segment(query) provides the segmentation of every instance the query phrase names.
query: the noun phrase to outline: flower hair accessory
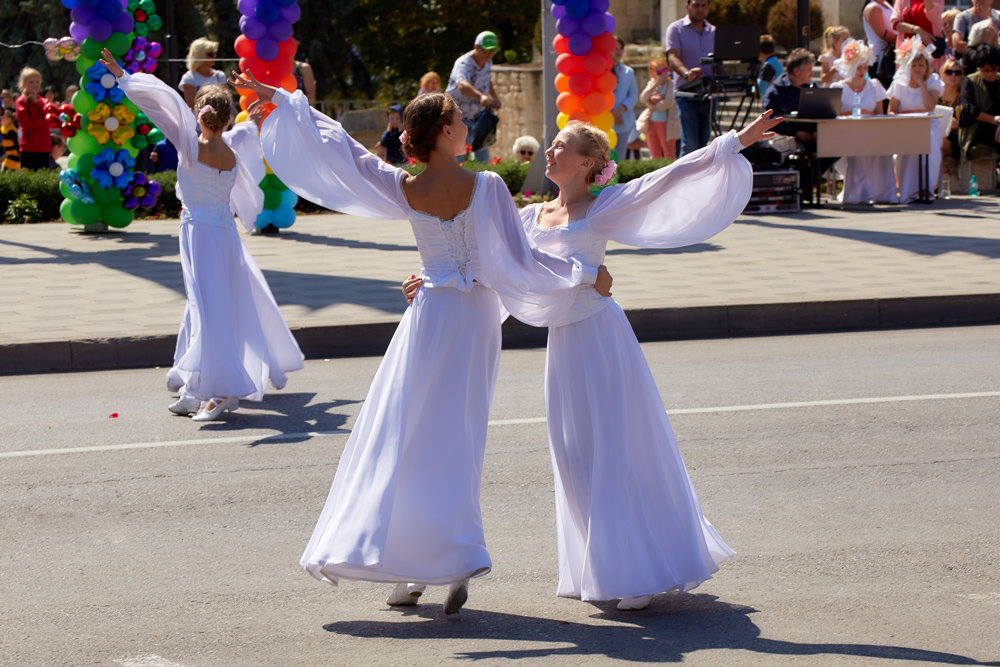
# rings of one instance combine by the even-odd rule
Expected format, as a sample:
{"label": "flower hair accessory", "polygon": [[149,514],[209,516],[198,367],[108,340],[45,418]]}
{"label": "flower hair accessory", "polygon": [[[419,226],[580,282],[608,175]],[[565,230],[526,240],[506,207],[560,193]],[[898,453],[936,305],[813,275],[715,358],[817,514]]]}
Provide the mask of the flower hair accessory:
{"label": "flower hair accessory", "polygon": [[605,186],[612,180],[617,166],[614,160],[609,160],[606,166],[595,177],[594,183],[598,186]]}
{"label": "flower hair accessory", "polygon": [[862,41],[851,39],[847,39],[843,45],[841,51],[841,57],[835,60],[833,65],[843,80],[852,79],[860,66],[871,63],[873,59],[873,54],[871,48]]}
{"label": "flower hair accessory", "polygon": [[405,129],[399,137],[401,144],[405,144],[408,140],[408,133]]}
{"label": "flower hair accessory", "polygon": [[211,105],[207,104],[200,109],[198,116],[199,120],[203,119],[208,113],[214,112],[214,108]]}
{"label": "flower hair accessory", "polygon": [[919,56],[924,57],[929,67],[932,60],[931,56],[919,35],[913,35],[912,37],[905,40],[896,51],[897,69],[893,77],[893,81],[898,81],[904,85],[908,85],[910,80],[910,73],[913,61]]}

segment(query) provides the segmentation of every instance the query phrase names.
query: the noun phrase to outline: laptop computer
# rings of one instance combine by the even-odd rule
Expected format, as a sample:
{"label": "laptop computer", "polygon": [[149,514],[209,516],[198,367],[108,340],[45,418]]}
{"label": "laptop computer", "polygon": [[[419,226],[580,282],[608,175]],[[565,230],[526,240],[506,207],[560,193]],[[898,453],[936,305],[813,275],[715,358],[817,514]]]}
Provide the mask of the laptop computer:
{"label": "laptop computer", "polygon": [[825,119],[837,117],[841,112],[842,91],[840,87],[830,88],[811,87],[813,88],[803,88],[801,92],[797,117],[807,119]]}

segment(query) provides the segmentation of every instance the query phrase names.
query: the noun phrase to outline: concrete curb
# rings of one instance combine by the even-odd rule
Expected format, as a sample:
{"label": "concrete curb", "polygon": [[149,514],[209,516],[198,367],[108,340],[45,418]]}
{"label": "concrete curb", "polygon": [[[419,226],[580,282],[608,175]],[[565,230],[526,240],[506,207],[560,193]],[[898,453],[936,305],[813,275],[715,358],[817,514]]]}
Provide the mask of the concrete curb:
{"label": "concrete curb", "polygon": [[[652,341],[812,333],[1000,323],[1000,293],[953,296],[869,299],[675,308],[637,309],[626,312],[639,341]],[[176,337],[172,335],[110,338],[0,345],[0,374],[106,370],[171,365]],[[372,324],[309,327],[292,330],[307,358],[383,355],[397,326],[396,321]],[[511,318],[503,327],[504,347],[511,348],[545,346],[547,330],[526,325]]]}

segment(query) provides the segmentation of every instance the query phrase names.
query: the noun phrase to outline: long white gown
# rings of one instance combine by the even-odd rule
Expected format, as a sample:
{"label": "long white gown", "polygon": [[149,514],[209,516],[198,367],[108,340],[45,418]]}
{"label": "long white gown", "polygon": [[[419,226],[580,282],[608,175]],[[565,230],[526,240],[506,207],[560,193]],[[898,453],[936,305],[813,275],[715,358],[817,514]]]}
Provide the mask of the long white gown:
{"label": "long white gown", "polygon": [[411,209],[401,189],[407,173],[384,163],[348,135],[338,123],[310,108],[303,94],[276,96],[277,109],[264,121],[261,138],[268,165],[297,194],[332,209],[367,217],[409,220],[419,249],[424,286],[404,315],[379,368],[342,456],[326,503],[300,564],[315,578],[335,584],[341,579],[444,584],[487,573],[492,565],[485,544],[479,504],[481,473],[488,417],[499,361],[502,306],[531,322],[560,317],[573,305],[564,295],[593,279],[597,269],[535,251],[529,246],[510,195],[499,175],[479,173],[469,207],[449,221]]}
{"label": "long white gown", "polygon": [[[559,564],[558,595],[586,600],[604,600],[652,594],[676,588],[686,592],[712,576],[719,564],[734,554],[703,515],[680,454],[656,384],[627,318],[618,304],[593,290],[579,289],[567,316],[550,324],[546,372],[546,410],[555,484]],[[531,242],[539,248],[560,256],[573,256],[587,263],[602,263],[608,239],[643,247],[677,247],[700,242],[724,230],[745,207],[752,189],[752,167],[737,151],[743,148],[733,131],[671,165],[624,185],[603,189],[584,218],[556,228],[542,229],[536,225],[538,206],[522,208],[522,219]]]}
{"label": "long white gown", "polygon": [[[898,203],[898,199],[892,155],[884,156],[857,156],[845,158],[844,189],[839,199],[845,203]],[[886,99],[886,91],[878,80],[868,79],[861,93],[861,109],[872,113],[878,104],[881,113],[881,102]],[[831,88],[842,88],[842,110],[852,110],[854,93],[844,80],[833,82]],[[842,122],[849,122],[848,118]]]}
{"label": "long white gown", "polygon": [[255,123],[240,123],[222,137],[238,158],[235,170],[220,171],[198,162],[197,121],[189,108],[176,91],[149,74],[125,72],[118,82],[123,91],[163,132],[178,150],[177,193],[183,204],[179,233],[181,262],[187,300],[176,346],[173,366],[168,373],[168,387],[204,401],[217,397],[239,397],[256,401],[262,400],[268,381],[279,390],[288,382],[286,373],[303,368],[303,355],[286,324],[263,275],[241,239],[233,217],[235,211],[248,231],[263,205],[263,193],[257,185],[265,172]]}
{"label": "long white gown", "polygon": [[[901,204],[915,201],[919,196],[918,155],[897,155],[895,165],[899,186]],[[924,112],[922,94],[919,89],[894,80],[887,91],[887,97],[900,100],[900,113],[911,112]],[[940,122],[931,122],[931,150],[928,161],[929,186],[931,193],[937,185],[942,157],[941,145],[944,141]],[[927,87],[937,99],[946,87],[937,74],[932,74],[926,82]]]}

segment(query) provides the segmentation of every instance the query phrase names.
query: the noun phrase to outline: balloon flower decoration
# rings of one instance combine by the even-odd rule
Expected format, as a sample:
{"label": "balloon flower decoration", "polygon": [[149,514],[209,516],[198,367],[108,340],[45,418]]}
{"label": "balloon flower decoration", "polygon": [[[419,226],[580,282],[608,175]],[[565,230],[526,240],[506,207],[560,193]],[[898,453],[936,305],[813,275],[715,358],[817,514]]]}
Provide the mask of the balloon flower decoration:
{"label": "balloon flower decoration", "polygon": [[[135,158],[140,148],[146,145],[155,129],[118,87],[115,77],[97,60],[105,47],[130,71],[153,71],[156,57],[161,50],[158,44],[144,39],[150,30],[162,25],[151,0],[61,0],[71,13],[70,35],[79,46],[79,56],[75,63],[80,76],[80,90],[73,96],[72,109],[61,108],[57,117],[48,119],[51,126],[58,120],[60,131],[68,137],[69,168],[62,173],[60,189],[64,199],[59,212],[68,223],[89,229],[124,228],[134,219],[134,209],[154,200],[160,186],[152,187],[145,175],[135,171]],[[136,34],[142,42],[132,41]]]}
{"label": "balloon flower decoration", "polygon": [[606,132],[613,150],[617,142],[611,110],[614,105],[614,90],[618,81],[612,71],[611,55],[617,45],[613,35],[615,20],[608,10],[610,0],[552,0],[551,11],[555,19],[558,34],[553,41],[553,47],[557,55],[555,85],[559,93],[556,104],[559,111],[556,121],[559,129],[563,129],[571,119],[588,122]]}
{"label": "balloon flower decoration", "polygon": [[[240,59],[239,67],[242,72],[251,72],[261,82],[290,91],[296,90],[297,83],[293,73],[297,42],[292,38],[293,24],[299,20],[301,13],[297,0],[239,0],[238,6],[241,16],[239,23],[242,33],[235,41],[235,50]],[[268,169],[268,175],[259,183],[265,194],[264,209],[254,223],[255,229],[269,231],[290,227],[296,218],[294,208],[298,198]],[[236,118],[237,122],[247,121],[246,108],[258,98],[248,89],[236,89],[240,94],[241,113]]]}
{"label": "balloon flower decoration", "polygon": [[45,51],[46,58],[51,61],[65,60],[69,62],[75,62],[79,56],[80,48],[76,40],[70,37],[57,38],[48,38],[43,41],[43,47]]}

